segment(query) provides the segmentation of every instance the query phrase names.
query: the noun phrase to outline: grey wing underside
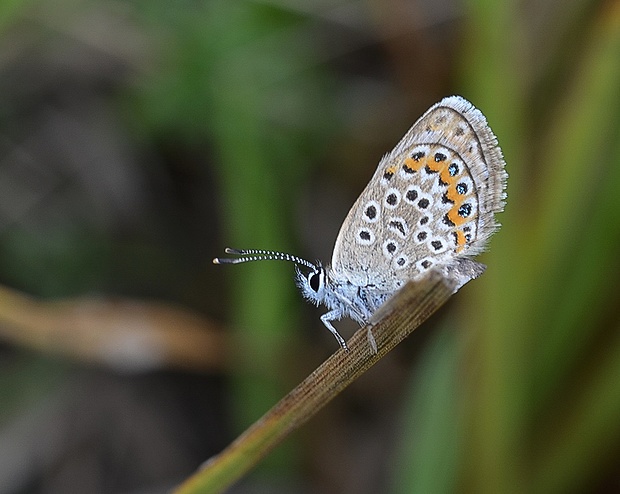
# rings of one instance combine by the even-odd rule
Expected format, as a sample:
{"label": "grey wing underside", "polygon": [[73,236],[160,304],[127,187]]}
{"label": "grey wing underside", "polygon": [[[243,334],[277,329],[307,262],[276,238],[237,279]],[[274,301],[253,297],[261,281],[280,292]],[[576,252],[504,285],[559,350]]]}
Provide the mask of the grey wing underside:
{"label": "grey wing underside", "polygon": [[[394,290],[410,279],[416,279],[433,267],[440,267],[450,276],[463,280],[478,276],[484,269],[482,265],[466,258],[482,251],[488,239],[498,227],[493,215],[504,207],[506,174],[501,152],[484,116],[462,97],[450,97],[433,106],[417,121],[393,150],[382,158],[374,175],[347,215],[337,238],[332,260],[332,276],[342,281],[348,281],[358,286],[375,285],[381,289]],[[448,163],[460,165],[459,185],[468,184],[467,201],[472,207],[471,217],[461,224],[454,202],[446,202],[446,192],[455,188],[447,171]],[[429,166],[412,172],[403,164],[412,163],[411,157],[426,153],[427,165],[435,166],[432,154],[442,153],[447,160],[443,168],[429,171]],[[376,216],[370,218],[371,208],[376,208]],[[448,215],[455,223],[445,220]],[[456,198],[464,204],[466,199]]]}

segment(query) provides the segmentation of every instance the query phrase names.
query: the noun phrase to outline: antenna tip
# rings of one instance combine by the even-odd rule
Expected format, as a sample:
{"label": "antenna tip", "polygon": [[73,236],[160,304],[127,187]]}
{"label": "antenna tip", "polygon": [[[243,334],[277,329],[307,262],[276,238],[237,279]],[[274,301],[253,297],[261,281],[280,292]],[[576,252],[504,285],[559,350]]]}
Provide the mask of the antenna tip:
{"label": "antenna tip", "polygon": [[212,260],[213,264],[219,265],[228,264],[236,264],[240,262],[244,262],[236,258],[215,258]]}

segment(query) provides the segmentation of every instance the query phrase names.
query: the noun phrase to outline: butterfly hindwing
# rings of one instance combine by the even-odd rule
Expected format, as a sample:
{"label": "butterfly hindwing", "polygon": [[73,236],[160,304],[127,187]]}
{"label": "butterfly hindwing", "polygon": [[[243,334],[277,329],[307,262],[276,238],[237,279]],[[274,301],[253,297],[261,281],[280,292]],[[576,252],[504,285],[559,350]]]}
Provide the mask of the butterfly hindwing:
{"label": "butterfly hindwing", "polygon": [[450,264],[465,256],[475,255],[484,249],[487,240],[498,227],[493,215],[504,207],[506,174],[502,154],[484,116],[462,97],[453,96],[443,100],[429,109],[411,128],[391,152],[382,158],[373,177],[349,212],[337,237],[332,259],[332,276],[359,286],[374,285],[382,289],[394,290],[409,279],[416,279],[433,266]]}

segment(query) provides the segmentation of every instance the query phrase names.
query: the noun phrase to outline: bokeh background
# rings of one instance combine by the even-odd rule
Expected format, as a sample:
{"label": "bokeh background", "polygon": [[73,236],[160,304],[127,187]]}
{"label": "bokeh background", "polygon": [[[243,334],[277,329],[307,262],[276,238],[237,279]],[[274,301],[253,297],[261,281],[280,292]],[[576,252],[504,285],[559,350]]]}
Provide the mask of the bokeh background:
{"label": "bokeh background", "polygon": [[[318,309],[304,305],[293,284],[294,267],[282,262],[219,268],[210,263],[226,246],[277,249],[328,262],[339,225],[380,159],[429,106],[448,94],[462,94],[485,113],[503,148],[510,177],[503,226],[481,260],[490,266],[484,276],[461,290],[444,309],[278,449],[231,493],[601,493],[620,492],[620,2],[612,0],[318,1],[3,0],[0,13],[0,493],[165,493],[239,434],[336,349],[336,342],[320,323]],[[356,326],[343,322],[339,326],[347,337]]]}

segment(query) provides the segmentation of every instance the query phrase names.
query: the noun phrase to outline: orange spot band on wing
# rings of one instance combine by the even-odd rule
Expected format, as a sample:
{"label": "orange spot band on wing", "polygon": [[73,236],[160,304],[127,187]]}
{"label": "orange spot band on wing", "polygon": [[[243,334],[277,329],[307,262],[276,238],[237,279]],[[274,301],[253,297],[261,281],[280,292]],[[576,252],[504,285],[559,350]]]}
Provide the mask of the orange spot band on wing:
{"label": "orange spot band on wing", "polygon": [[462,203],[455,203],[454,205],[447,214],[450,221],[456,226],[460,226],[467,222],[471,220],[471,217],[464,217],[458,214],[458,211]]}
{"label": "orange spot band on wing", "polygon": [[433,159],[428,159],[426,165],[431,171],[438,172],[442,172],[445,168],[446,170],[446,163],[447,162],[443,161],[438,162]]}
{"label": "orange spot band on wing", "polygon": [[449,185],[445,194],[447,199],[454,203],[457,209],[463,201],[465,197],[459,194],[456,189],[456,182],[449,183],[448,181]]}
{"label": "orange spot band on wing", "polygon": [[424,159],[415,160],[411,158],[406,158],[404,163],[405,164],[403,165],[411,171],[419,171],[425,164],[426,160]]}
{"label": "orange spot band on wing", "polygon": [[440,178],[443,183],[450,184],[455,183],[458,177],[459,176],[451,176],[449,170],[447,166],[446,166],[441,169],[440,174]]}
{"label": "orange spot band on wing", "polygon": [[456,241],[457,247],[456,252],[459,253],[462,251],[466,244],[466,238],[465,233],[461,230],[456,230],[456,232],[455,232],[457,236]]}

